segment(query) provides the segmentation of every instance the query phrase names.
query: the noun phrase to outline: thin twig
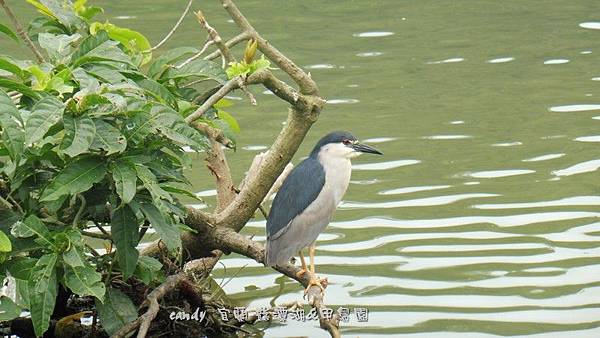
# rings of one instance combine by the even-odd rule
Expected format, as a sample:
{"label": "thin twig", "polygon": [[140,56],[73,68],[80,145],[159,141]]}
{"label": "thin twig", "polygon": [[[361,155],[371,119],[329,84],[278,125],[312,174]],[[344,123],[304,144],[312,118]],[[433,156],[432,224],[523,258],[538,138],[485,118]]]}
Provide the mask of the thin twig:
{"label": "thin twig", "polygon": [[110,237],[110,234],[97,222],[95,221],[93,222],[96,227],[105,235]]}
{"label": "thin twig", "polygon": [[93,256],[97,257],[101,256],[94,248],[89,245],[90,244],[85,243],[84,245],[89,249]]}
{"label": "thin twig", "polygon": [[[250,35],[246,32],[242,32],[229,40],[225,42],[225,46],[230,49],[239,43],[249,39]],[[211,53],[204,57],[205,60],[212,60],[217,58],[221,56],[221,50],[217,49],[217,50]]]}
{"label": "thin twig", "polygon": [[10,8],[6,3],[5,0],[0,0],[0,6],[2,6],[6,14],[10,20],[17,31],[17,33],[21,38],[33,52],[38,62],[41,63],[46,62],[43,56],[33,43],[27,34]]}
{"label": "thin twig", "polygon": [[17,209],[21,214],[25,214],[24,210],[22,208],[18,202],[11,196],[9,196],[11,195],[7,196],[9,201],[12,202]]}
{"label": "thin twig", "polygon": [[82,230],[81,233],[82,234],[85,236],[93,238],[101,239],[105,240],[109,240],[111,239],[110,236],[105,235],[100,233],[98,233]]}
{"label": "thin twig", "polygon": [[110,336],[113,338],[123,338],[135,330],[139,327],[137,338],[145,338],[152,322],[158,313],[160,307],[158,300],[164,297],[166,294],[174,289],[187,278],[184,272],[177,273],[179,274],[169,276],[165,282],[150,292],[142,305],[147,304],[148,306],[148,310],[134,321],[130,322],[117,331],[114,335]]}
{"label": "thin twig", "polygon": [[230,92],[235,89],[239,86],[238,77],[232,79],[227,82],[214,94],[210,97],[195,111],[184,119],[188,124],[194,121],[199,118],[207,111],[216,103]]}
{"label": "thin twig", "polygon": [[4,205],[6,208],[11,209],[13,208],[13,205],[5,199],[0,196],[0,204]]}
{"label": "thin twig", "polygon": [[77,227],[80,221],[83,214],[84,210],[86,206],[86,200],[84,196],[80,194],[77,194],[77,196],[80,200],[81,204],[79,209],[74,218],[72,224],[73,227]]}
{"label": "thin twig", "polygon": [[209,25],[201,11],[195,13],[199,23],[206,29],[210,38],[217,46],[221,53],[225,58],[228,63],[235,62],[235,59],[231,53],[229,49],[223,41],[217,31],[213,27]]}
{"label": "thin twig", "polygon": [[208,48],[210,46],[215,43],[213,42],[215,41],[208,39],[205,43],[200,51],[191,57],[187,59],[182,63],[180,65],[173,67],[176,69],[180,69],[186,65],[200,57]]}
{"label": "thin twig", "polygon": [[193,2],[193,0],[189,0],[189,1],[184,11],[174,26],[164,38],[156,45],[149,50],[153,51],[159,48],[171,37],[181,24],[188,13],[190,9]]}
{"label": "thin twig", "polygon": [[248,33],[252,38],[256,38],[258,42],[258,47],[268,58],[274,62],[294,80],[298,85],[303,94],[312,95],[318,95],[318,88],[316,84],[307,73],[306,73],[292,61],[268,42],[268,41],[261,37],[255,29],[240,11],[232,0],[221,0],[223,6],[228,13],[241,30]]}

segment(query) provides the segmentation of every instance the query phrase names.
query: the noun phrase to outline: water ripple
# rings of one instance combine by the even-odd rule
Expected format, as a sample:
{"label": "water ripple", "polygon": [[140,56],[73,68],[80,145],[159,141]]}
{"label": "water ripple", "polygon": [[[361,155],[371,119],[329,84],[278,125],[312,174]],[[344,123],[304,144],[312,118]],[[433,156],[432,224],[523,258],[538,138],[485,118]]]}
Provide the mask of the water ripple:
{"label": "water ripple", "polygon": [[356,33],[352,35],[355,37],[359,37],[363,38],[367,37],[383,37],[390,36],[395,34],[394,32],[380,31],[369,31],[371,32],[366,32]]}
{"label": "water ripple", "polygon": [[395,189],[392,189],[379,192],[378,194],[383,195],[389,195],[404,194],[423,191],[428,191],[442,189],[450,188],[452,186],[448,185],[439,185],[435,186],[423,186],[407,187]]}
{"label": "water ripple", "polygon": [[500,195],[495,194],[479,193],[472,193],[468,194],[460,194],[439,196],[407,200],[383,202],[342,202],[339,209],[381,209],[405,207],[414,207],[433,206],[444,205],[467,199],[486,197],[495,197]]}
{"label": "water ripple", "polygon": [[449,140],[468,139],[473,138],[473,136],[467,135],[434,135],[430,136],[426,136],[422,137],[422,139],[435,140]]}
{"label": "water ripple", "polygon": [[574,112],[585,111],[600,110],[600,105],[598,104],[577,104],[573,105],[555,106],[550,108],[550,111],[555,112]]}
{"label": "water ripple", "polygon": [[574,141],[583,142],[600,142],[600,135],[593,135],[591,136],[584,136],[575,138]]}
{"label": "water ripple", "polygon": [[500,63],[506,63],[515,60],[515,58],[513,57],[501,57],[503,58],[498,58],[492,59],[487,61],[487,63],[495,64]]}
{"label": "water ripple", "polygon": [[552,171],[552,174],[556,176],[569,176],[579,174],[596,171],[600,166],[600,159],[595,159],[597,160],[592,160],[579,163],[571,166],[564,169]]}
{"label": "water ripple", "polygon": [[478,209],[508,209],[531,208],[549,207],[566,206],[593,206],[600,205],[600,196],[577,196],[573,197],[568,197],[556,200],[545,201],[535,202],[513,203],[493,204],[482,204],[474,205],[471,207]]}
{"label": "water ripple", "polygon": [[471,172],[463,175],[467,177],[480,178],[499,178],[512,176],[528,174],[535,173],[535,170],[521,169],[512,169],[508,170],[497,170],[487,171]]}
{"label": "water ripple", "polygon": [[404,220],[380,218],[368,218],[351,221],[341,222],[334,222],[330,224],[331,227],[342,229],[356,229],[378,227],[397,228],[402,229],[454,227],[478,224],[492,224],[501,227],[515,227],[539,223],[572,220],[587,218],[596,218],[600,217],[600,213],[596,212],[574,211],[563,211],[561,212],[550,212],[530,213],[501,216],[465,216],[434,219],[424,219]]}
{"label": "water ripple", "polygon": [[351,165],[353,170],[385,170],[392,169],[404,166],[414,165],[422,162],[421,161],[412,159],[405,160],[400,160],[381,162],[375,163],[355,164]]}
{"label": "water ripple", "polygon": [[426,63],[428,64],[439,64],[450,63],[454,63],[461,62],[465,60],[464,58],[457,57],[455,58],[451,58],[443,60],[437,61],[432,61]]}
{"label": "water ripple", "polygon": [[550,65],[565,64],[570,62],[570,60],[566,59],[551,59],[543,62],[546,65]]}
{"label": "water ripple", "polygon": [[579,24],[580,27],[588,29],[600,29],[600,22],[584,22]]}
{"label": "water ripple", "polygon": [[364,143],[381,143],[393,141],[399,139],[395,137],[380,137],[378,138],[371,138],[363,140]]}
{"label": "water ripple", "polygon": [[549,154],[543,155],[521,160],[524,162],[532,162],[545,161],[560,158],[566,155],[565,153],[552,153],[554,154]]}

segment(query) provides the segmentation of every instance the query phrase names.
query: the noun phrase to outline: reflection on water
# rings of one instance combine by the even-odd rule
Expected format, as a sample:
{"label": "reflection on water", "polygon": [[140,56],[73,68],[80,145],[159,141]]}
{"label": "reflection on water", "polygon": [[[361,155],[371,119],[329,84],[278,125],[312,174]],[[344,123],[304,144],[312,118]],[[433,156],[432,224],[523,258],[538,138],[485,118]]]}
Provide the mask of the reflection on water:
{"label": "reflection on water", "polygon": [[[600,337],[600,194],[598,138],[600,131],[597,100],[600,54],[596,49],[600,40],[600,25],[589,0],[554,1],[489,1],[353,1],[343,3],[308,0],[292,2],[245,0],[238,5],[271,42],[311,73],[328,103],[300,149],[295,163],[309,152],[317,139],[331,130],[347,129],[385,153],[383,157],[362,156],[354,161],[352,182],[342,205],[328,229],[319,238],[316,261],[319,274],[329,278],[325,301],[332,306],[369,306],[369,322],[342,324],[345,337],[492,337],[512,335],[530,337]],[[227,151],[236,180],[240,180],[255,154],[271,144],[286,117],[287,107],[272,95],[261,95],[255,108],[236,92],[234,105],[227,110],[239,121],[242,131],[236,138],[240,151]],[[302,299],[303,291],[296,283],[253,261],[231,254],[214,276],[219,280],[237,276],[224,288],[238,303],[252,307],[265,306],[278,294],[277,303]],[[120,14],[127,24],[146,33],[156,44],[180,14],[173,4],[144,0],[136,7],[130,2],[99,1],[110,19]],[[190,200],[198,208],[214,208],[213,180],[200,157],[188,174],[204,203]],[[265,337],[328,337],[316,322],[302,323],[290,321],[284,325],[271,325],[265,332]],[[233,27],[216,1],[198,4],[224,36],[234,36]],[[199,43],[204,38],[190,21],[189,29],[179,29],[170,41],[171,46]],[[264,221],[259,214],[243,231],[264,241]],[[265,89],[250,87],[257,94]]]}

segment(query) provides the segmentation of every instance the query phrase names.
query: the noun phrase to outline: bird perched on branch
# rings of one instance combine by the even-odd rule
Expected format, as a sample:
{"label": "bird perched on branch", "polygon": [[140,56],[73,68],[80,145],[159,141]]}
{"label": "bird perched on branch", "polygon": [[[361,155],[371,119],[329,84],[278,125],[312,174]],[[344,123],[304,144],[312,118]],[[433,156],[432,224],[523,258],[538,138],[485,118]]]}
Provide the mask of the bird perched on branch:
{"label": "bird perched on branch", "polygon": [[[302,267],[297,276],[310,273],[310,281],[306,291],[313,285],[317,285],[323,290],[328,280],[316,278],[314,262],[315,242],[318,236],[329,223],[349,184],[351,173],[351,159],[363,153],[383,154],[370,146],[359,143],[356,137],[347,132],[337,131],[328,134],[320,139],[308,157],[292,170],[277,193],[268,216],[266,228],[267,236],[265,259],[265,266],[285,265],[296,253],[299,255]],[[302,252],[305,247],[309,247],[310,265],[310,272],[307,267]]]}

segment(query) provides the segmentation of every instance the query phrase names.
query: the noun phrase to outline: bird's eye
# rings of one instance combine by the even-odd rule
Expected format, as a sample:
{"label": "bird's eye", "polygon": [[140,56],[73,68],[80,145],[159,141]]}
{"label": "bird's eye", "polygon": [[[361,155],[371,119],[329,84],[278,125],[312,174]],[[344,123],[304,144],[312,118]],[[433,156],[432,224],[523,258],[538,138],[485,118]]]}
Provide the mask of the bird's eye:
{"label": "bird's eye", "polygon": [[351,141],[347,139],[346,139],[341,142],[345,145],[349,145],[352,144],[352,141]]}

